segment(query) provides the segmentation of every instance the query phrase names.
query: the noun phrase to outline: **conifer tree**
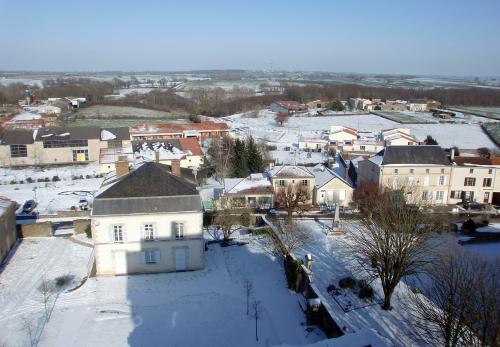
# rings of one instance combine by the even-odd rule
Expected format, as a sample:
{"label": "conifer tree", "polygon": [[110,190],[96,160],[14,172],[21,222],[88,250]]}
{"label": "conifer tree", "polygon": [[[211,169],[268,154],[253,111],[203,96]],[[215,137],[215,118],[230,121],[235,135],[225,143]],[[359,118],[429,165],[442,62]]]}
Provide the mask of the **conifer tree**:
{"label": "conifer tree", "polygon": [[264,171],[264,161],[260,152],[252,136],[248,136],[246,143],[246,153],[247,157],[248,169],[251,173],[256,173]]}
{"label": "conifer tree", "polygon": [[245,147],[245,143],[239,139],[236,139],[235,143],[234,152],[233,173],[234,177],[247,177],[248,173],[247,155]]}

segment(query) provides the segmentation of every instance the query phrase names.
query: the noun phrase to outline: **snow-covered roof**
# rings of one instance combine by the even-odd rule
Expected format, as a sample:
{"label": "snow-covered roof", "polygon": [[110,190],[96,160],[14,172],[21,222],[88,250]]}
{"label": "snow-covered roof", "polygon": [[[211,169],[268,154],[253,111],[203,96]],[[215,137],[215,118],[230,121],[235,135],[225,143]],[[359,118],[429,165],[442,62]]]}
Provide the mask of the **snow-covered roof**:
{"label": "snow-covered roof", "polygon": [[28,112],[24,112],[16,115],[11,119],[14,121],[19,121],[34,120],[41,119],[42,117],[41,115],[33,113]]}
{"label": "snow-covered roof", "polygon": [[228,194],[259,193],[272,193],[272,185],[268,178],[265,174],[259,173],[255,173],[257,174],[252,174],[244,178],[232,178],[224,179],[224,183],[225,191]]}
{"label": "snow-covered roof", "polygon": [[102,131],[101,129],[101,140],[105,140],[104,141],[116,139],[116,135],[115,135],[111,132],[107,130],[103,129]]}
{"label": "snow-covered roof", "polygon": [[346,184],[352,187],[353,183],[347,174],[347,169],[342,162],[337,161],[330,167],[323,164],[319,164],[313,167],[311,171],[315,177],[315,184],[319,189],[329,182],[334,179],[338,179],[342,181]]}
{"label": "snow-covered roof", "polygon": [[284,178],[300,178],[304,177],[309,178],[314,176],[307,168],[302,166],[286,165],[276,166],[272,168],[269,172],[269,176],[273,178],[283,177]]}

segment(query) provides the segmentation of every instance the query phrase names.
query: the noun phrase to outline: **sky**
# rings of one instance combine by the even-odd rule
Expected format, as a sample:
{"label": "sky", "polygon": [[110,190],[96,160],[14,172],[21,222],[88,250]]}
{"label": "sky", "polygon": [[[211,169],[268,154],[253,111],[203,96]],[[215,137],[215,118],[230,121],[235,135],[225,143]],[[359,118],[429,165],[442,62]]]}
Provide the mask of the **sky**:
{"label": "sky", "polygon": [[109,0],[62,1],[42,0],[0,0],[0,70],[61,71],[101,71],[110,70],[133,71],[171,71],[205,69],[234,69],[267,70],[288,70],[464,76],[500,76],[500,0],[398,0],[339,1],[335,0],[254,0],[250,1],[208,0],[151,1]]}

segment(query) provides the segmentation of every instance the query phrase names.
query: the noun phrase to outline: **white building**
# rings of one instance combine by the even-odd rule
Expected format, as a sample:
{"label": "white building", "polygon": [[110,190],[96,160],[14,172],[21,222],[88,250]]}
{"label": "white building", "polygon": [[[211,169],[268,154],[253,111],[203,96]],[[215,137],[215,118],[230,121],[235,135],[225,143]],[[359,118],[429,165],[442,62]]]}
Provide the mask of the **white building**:
{"label": "white building", "polygon": [[92,215],[92,235],[95,246],[97,275],[111,275],[196,270],[204,267],[204,243],[202,231],[202,206],[200,196],[194,185],[170,172],[167,166],[153,162],[145,163],[128,174],[128,163],[124,162],[124,167],[117,167],[118,178],[107,184],[94,200]]}

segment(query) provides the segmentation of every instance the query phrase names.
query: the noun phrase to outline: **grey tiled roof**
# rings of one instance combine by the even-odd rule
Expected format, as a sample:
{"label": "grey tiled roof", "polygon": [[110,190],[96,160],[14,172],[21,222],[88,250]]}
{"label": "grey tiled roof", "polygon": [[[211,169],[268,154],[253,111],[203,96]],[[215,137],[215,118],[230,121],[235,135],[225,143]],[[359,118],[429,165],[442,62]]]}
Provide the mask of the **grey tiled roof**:
{"label": "grey tiled roof", "polygon": [[189,196],[152,197],[134,198],[122,198],[100,199],[94,199],[92,214],[94,216],[119,215],[144,214],[184,212],[201,212],[202,210],[201,199],[199,195],[193,195]]}
{"label": "grey tiled roof", "polygon": [[395,165],[399,164],[418,165],[451,165],[450,161],[440,146],[432,145],[405,145],[403,146],[388,146],[377,155],[382,155],[383,159],[381,165]]}
{"label": "grey tiled roof", "polygon": [[34,143],[33,134],[33,130],[25,130],[17,129],[15,130],[4,130],[0,137],[0,143],[5,145],[16,144],[30,144]]}

